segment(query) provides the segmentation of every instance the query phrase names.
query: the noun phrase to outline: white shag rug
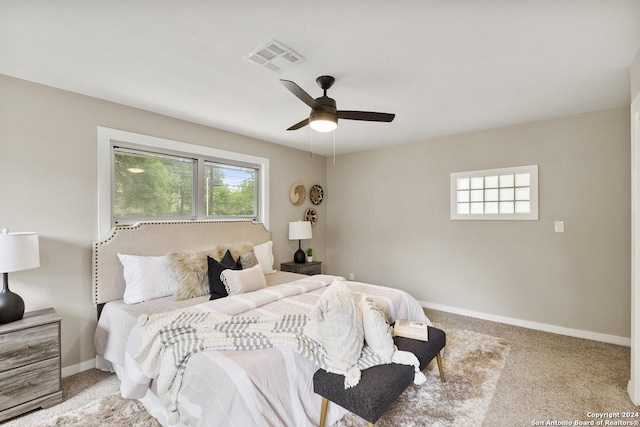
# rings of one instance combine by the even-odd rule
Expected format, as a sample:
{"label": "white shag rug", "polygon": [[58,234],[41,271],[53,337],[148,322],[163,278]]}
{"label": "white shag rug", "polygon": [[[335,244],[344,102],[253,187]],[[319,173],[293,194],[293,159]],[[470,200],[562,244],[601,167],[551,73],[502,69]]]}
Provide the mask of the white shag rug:
{"label": "white shag rug", "polygon": [[[511,347],[502,339],[466,330],[446,330],[447,340],[443,360],[445,383],[440,382],[439,372],[435,358],[424,372],[428,381],[419,386],[411,384],[376,424],[377,427],[395,427],[399,426],[414,427],[430,426],[435,427],[481,427]],[[353,414],[347,414],[332,427],[353,427],[366,425],[366,421]]]}

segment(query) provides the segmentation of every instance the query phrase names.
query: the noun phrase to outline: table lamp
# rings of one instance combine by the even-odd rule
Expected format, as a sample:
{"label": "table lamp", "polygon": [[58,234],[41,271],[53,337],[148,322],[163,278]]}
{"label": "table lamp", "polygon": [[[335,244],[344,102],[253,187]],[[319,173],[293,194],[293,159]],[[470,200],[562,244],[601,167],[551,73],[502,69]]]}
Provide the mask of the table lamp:
{"label": "table lamp", "polygon": [[295,252],[294,257],[294,263],[305,263],[306,259],[306,254],[301,248],[301,239],[312,239],[312,226],[310,221],[299,221],[297,222],[289,222],[289,240],[299,240],[299,249]]}
{"label": "table lamp", "polygon": [[23,299],[18,295],[9,290],[8,279],[8,273],[40,267],[38,234],[34,232],[10,233],[8,229],[3,229],[0,235],[0,272],[3,273],[3,287],[0,293],[0,325],[22,319],[24,313],[25,307]]}

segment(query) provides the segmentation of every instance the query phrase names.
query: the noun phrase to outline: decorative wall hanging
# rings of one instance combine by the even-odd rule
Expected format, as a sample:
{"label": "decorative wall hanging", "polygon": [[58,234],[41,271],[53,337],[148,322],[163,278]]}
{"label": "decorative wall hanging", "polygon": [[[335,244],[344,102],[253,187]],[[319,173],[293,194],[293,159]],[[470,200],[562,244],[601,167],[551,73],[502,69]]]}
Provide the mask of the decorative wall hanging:
{"label": "decorative wall hanging", "polygon": [[313,208],[309,208],[306,210],[303,220],[311,222],[311,226],[315,226],[317,221],[317,213],[315,209]]}
{"label": "decorative wall hanging", "polygon": [[290,200],[294,205],[298,206],[302,204],[306,196],[306,190],[304,186],[300,183],[296,183],[291,187],[290,194]]}
{"label": "decorative wall hanging", "polygon": [[315,205],[319,205],[322,202],[323,198],[323,188],[319,185],[315,185],[311,188],[310,193],[310,198],[311,202]]}

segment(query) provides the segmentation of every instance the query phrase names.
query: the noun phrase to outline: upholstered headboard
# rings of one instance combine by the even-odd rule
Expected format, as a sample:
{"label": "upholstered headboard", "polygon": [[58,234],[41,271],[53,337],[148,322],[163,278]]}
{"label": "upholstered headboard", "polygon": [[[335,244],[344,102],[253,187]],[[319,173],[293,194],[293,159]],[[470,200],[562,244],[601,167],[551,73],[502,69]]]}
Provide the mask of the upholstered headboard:
{"label": "upholstered headboard", "polygon": [[139,223],[129,227],[114,228],[109,237],[93,244],[93,266],[92,275],[93,279],[94,301],[96,305],[123,298],[125,287],[123,268],[116,253],[134,255],[159,256],[177,252],[206,250],[216,246],[231,248],[243,245],[253,246],[271,240],[271,234],[262,224],[249,221],[194,221],[192,222],[157,222]]}

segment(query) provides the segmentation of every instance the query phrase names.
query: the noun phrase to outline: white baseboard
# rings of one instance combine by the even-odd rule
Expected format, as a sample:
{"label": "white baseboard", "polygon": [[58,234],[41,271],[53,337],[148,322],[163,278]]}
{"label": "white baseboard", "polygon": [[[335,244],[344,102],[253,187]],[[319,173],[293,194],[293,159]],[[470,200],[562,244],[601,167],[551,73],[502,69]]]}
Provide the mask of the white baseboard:
{"label": "white baseboard", "polygon": [[507,317],[489,314],[443,305],[422,301],[417,301],[425,308],[432,309],[490,321],[512,325],[547,332],[591,340],[613,344],[630,347],[631,345],[631,339],[629,338],[599,333],[569,328],[547,324]]}
{"label": "white baseboard", "polygon": [[94,357],[93,359],[86,361],[82,362],[78,364],[62,368],[62,376],[63,378],[82,372],[92,369],[96,367],[96,361]]}

